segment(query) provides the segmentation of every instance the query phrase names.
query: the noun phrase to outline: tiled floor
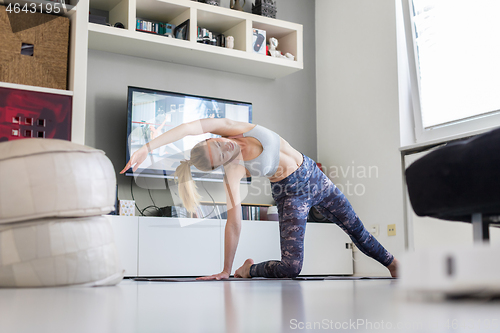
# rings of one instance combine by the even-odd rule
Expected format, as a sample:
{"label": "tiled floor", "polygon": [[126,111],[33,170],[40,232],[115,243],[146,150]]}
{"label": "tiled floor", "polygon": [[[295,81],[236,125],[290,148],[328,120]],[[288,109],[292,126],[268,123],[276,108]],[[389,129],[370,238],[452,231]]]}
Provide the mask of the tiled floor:
{"label": "tiled floor", "polygon": [[139,282],[125,280],[115,287],[88,288],[0,289],[0,333],[38,332],[56,333],[141,332],[147,333],[160,332],[212,332],[221,333],[254,332],[258,333],[297,332],[448,332],[500,332],[500,301],[471,300],[427,302],[410,301],[399,292],[396,280],[306,281],[281,280],[275,281],[187,282]]}

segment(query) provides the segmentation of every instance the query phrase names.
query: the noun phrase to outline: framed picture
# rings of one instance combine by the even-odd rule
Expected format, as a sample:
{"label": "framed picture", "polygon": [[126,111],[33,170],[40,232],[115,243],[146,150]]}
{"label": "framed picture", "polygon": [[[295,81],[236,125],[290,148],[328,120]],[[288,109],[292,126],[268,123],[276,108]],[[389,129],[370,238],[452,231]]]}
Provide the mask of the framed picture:
{"label": "framed picture", "polygon": [[174,31],[174,37],[178,39],[188,40],[189,38],[189,26],[190,20],[188,19],[176,27]]}

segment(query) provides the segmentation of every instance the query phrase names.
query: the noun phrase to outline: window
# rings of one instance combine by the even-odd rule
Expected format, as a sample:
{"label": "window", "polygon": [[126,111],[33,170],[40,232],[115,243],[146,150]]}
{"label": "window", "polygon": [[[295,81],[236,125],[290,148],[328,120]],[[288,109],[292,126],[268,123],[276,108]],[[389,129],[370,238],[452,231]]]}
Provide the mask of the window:
{"label": "window", "polygon": [[416,139],[421,142],[448,136],[454,136],[468,132],[499,126],[500,122],[500,23],[498,17],[500,6],[500,0],[408,0],[413,40],[413,50],[414,71],[410,74],[416,76],[417,87],[413,87],[415,121]]}

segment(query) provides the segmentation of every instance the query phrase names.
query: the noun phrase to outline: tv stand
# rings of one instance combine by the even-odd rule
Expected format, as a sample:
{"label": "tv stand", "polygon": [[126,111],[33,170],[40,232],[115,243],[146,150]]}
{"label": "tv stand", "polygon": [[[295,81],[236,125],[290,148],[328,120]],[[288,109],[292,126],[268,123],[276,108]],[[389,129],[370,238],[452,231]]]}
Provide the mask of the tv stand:
{"label": "tv stand", "polygon": [[[211,219],[207,220],[197,219],[151,217],[134,217],[108,216],[114,229],[115,239],[127,277],[154,276],[198,276],[209,275],[222,271],[224,260],[224,236],[225,220]],[[336,224],[326,223],[308,223],[306,229],[304,265],[300,275],[353,275],[352,251],[349,238]],[[246,221],[242,222],[242,229],[233,267],[233,273],[249,257],[257,262],[280,259],[279,228],[277,221]]]}

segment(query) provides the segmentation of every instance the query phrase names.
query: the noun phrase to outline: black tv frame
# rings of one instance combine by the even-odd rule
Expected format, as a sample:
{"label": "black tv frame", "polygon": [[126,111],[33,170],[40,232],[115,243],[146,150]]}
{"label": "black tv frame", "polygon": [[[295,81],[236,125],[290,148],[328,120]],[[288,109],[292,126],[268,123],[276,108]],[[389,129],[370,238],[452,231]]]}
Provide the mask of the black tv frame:
{"label": "black tv frame", "polygon": [[[238,101],[221,98],[197,95],[183,93],[171,91],[166,91],[155,89],[131,86],[128,86],[127,101],[127,128],[126,151],[126,160],[129,161],[130,157],[130,144],[129,140],[132,129],[132,96],[133,92],[155,93],[181,97],[189,97],[198,99],[211,100],[232,104],[249,106],[249,117],[248,122],[252,124],[253,108],[252,110],[253,104],[249,102]],[[173,179],[173,171],[169,170],[149,169],[144,169],[140,168],[134,172],[130,169],[126,171],[125,176]],[[192,175],[194,180],[199,181],[222,182],[224,177],[224,173],[202,172],[192,166]],[[251,183],[251,177],[242,179],[241,183]]]}

